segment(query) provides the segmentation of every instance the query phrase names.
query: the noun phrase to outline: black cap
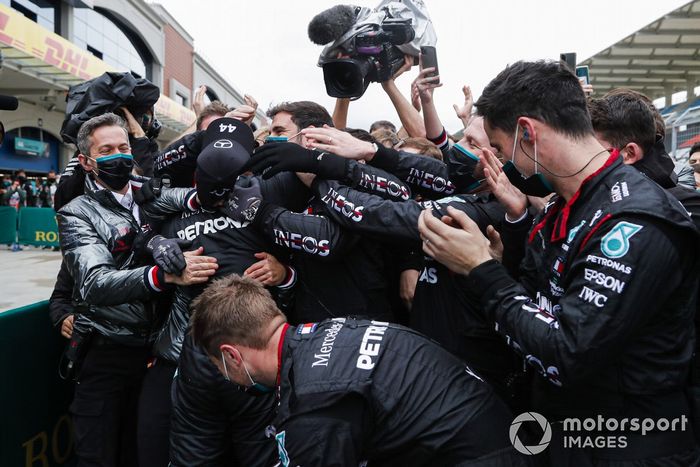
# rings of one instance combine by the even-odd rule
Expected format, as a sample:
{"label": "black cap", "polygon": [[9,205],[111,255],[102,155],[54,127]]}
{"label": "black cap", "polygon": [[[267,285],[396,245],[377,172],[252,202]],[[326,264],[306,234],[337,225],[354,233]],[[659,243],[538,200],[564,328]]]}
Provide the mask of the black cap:
{"label": "black cap", "polygon": [[254,137],[250,128],[244,123],[238,120],[230,118],[222,118],[211,122],[206,131],[203,140],[203,149],[197,157],[197,168],[195,174],[195,180],[199,199],[202,206],[207,209],[213,209],[215,203],[228,197],[244,164],[249,160],[253,149]]}

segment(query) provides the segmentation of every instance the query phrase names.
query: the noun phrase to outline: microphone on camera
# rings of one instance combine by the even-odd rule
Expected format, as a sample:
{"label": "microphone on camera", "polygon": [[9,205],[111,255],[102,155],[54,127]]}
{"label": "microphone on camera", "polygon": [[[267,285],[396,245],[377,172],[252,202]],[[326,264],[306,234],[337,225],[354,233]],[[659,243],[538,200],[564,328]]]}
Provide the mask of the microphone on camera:
{"label": "microphone on camera", "polygon": [[336,5],[316,15],[310,22],[308,26],[308,35],[310,40],[317,45],[324,45],[335,41],[341,37],[356,23],[358,7],[351,5]]}

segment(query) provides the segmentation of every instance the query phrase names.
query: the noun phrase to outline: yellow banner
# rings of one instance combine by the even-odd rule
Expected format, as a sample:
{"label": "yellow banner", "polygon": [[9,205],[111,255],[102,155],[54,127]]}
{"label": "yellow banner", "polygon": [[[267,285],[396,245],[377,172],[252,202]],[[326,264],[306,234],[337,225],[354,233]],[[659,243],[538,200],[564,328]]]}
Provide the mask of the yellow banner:
{"label": "yellow banner", "polygon": [[87,51],[82,49],[60,36],[45,29],[11,8],[0,4],[0,42],[37,58],[47,64],[55,67],[83,80],[87,80],[98,76],[107,71],[115,71],[109,65]]}
{"label": "yellow banner", "polygon": [[[6,5],[0,4],[0,43],[35,57],[45,63],[72,75],[81,80],[88,80],[96,77],[108,71],[117,71],[115,68],[60,36],[40,26]],[[156,115],[167,123],[178,123],[184,127],[189,126],[195,119],[194,112],[180,105],[162,93],[156,105]],[[9,54],[6,58],[13,58]]]}

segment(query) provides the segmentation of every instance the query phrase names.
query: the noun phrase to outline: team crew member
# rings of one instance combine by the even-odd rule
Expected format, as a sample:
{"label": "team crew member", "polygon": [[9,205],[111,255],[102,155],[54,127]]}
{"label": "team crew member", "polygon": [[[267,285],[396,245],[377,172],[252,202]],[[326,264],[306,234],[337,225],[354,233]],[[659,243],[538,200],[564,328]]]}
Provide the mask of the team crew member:
{"label": "team crew member", "polygon": [[[449,167],[440,161],[423,156],[374,147],[347,134],[330,128],[310,129],[307,134],[313,137],[314,145],[320,145],[347,157],[363,157],[374,162],[384,160],[380,165],[396,172],[396,176],[409,181],[412,187],[421,191],[426,196],[434,197],[438,187],[448,187],[452,195],[435,201],[400,201],[382,198],[373,193],[362,192],[339,182],[318,177],[310,186],[317,200],[324,200],[327,216],[346,229],[384,241],[419,249],[421,241],[418,230],[418,217],[424,208],[434,207],[436,215],[445,215],[448,205],[464,212],[484,231],[488,231],[495,240],[504,215],[503,207],[492,197],[462,194],[474,183],[473,171],[483,146],[489,145],[480,117],[466,132],[462,145],[451,148],[472,163],[459,164],[460,170],[453,171],[457,186],[448,180]],[[518,395],[523,366],[522,361],[493,329],[493,325],[474,308],[480,306],[478,298],[465,284],[461,278],[430,257],[422,257],[409,323],[412,328],[434,339],[449,351],[466,362],[492,385],[498,394],[514,407],[522,402]],[[282,163],[295,170],[323,173],[327,178],[329,171],[323,164],[333,165],[332,159],[346,160],[330,154],[323,156],[327,161],[311,166],[318,159],[310,153],[303,160],[295,161],[296,154],[280,158],[281,163],[270,170],[276,170]],[[353,208],[362,215],[350,216],[336,207],[336,199]],[[331,145],[316,143],[332,139]],[[260,158],[259,164],[270,164],[266,159]],[[426,180],[443,181],[428,184]],[[419,182],[416,173],[422,177]]]}
{"label": "team crew member", "polygon": [[[594,137],[584,95],[575,76],[558,64],[519,62],[506,68],[487,86],[477,104],[493,147],[508,152],[512,167],[486,170],[487,179],[513,221],[526,214],[522,194],[515,196],[505,172],[515,167],[523,175],[519,188],[524,194],[541,194],[552,189],[558,194],[531,228],[518,282],[507,274],[503,266],[490,257],[487,240],[469,218],[454,210],[448,210],[457,228],[446,225],[426,212],[421,215],[420,226],[424,251],[465,276],[480,293],[485,314],[542,375],[533,388],[533,409],[547,417],[550,422],[572,417],[678,419],[691,413],[683,392],[694,347],[693,322],[698,283],[697,231],[684,209],[667,192],[632,167],[624,165],[617,150],[610,154]],[[549,450],[553,465],[695,465],[700,459],[690,426],[686,430],[658,431],[641,436],[632,430],[625,432],[627,449],[563,449],[562,439],[554,438]],[[556,434],[561,425],[554,424]]]}
{"label": "team crew member", "polygon": [[232,275],[213,283],[193,303],[192,333],[195,341],[202,345],[225,377],[257,393],[279,385],[280,404],[273,427],[280,465],[328,466],[333,465],[360,465],[364,461],[381,465],[458,465],[462,462],[488,457],[488,465],[520,465],[511,448],[507,433],[512,419],[504,404],[493,394],[490,388],[457,359],[414,331],[384,322],[339,318],[318,323],[289,326],[267,291],[253,280]]}
{"label": "team crew member", "polygon": [[76,450],[80,465],[135,465],[136,402],[156,323],[152,300],[168,283],[192,284],[205,282],[215,269],[215,259],[188,254],[185,267],[180,276],[165,273],[157,266],[140,266],[132,250],[132,243],[140,227],[140,207],[133,202],[136,186],[129,182],[133,164],[127,132],[123,120],[114,114],[108,113],[85,121],[78,133],[79,161],[88,178],[86,192],[63,207],[57,214],[61,244],[67,270],[74,281],[73,298],[80,306],[71,331],[76,346],[76,337],[83,337],[85,355],[78,373],[74,398],[70,408],[76,437]]}

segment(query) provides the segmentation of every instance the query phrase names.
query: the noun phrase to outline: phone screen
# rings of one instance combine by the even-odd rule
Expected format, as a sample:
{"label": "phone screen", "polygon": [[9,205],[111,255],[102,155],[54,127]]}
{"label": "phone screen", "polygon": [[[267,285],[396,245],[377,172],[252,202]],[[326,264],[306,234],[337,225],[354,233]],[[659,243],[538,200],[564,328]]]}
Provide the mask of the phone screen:
{"label": "phone screen", "polygon": [[590,83],[589,69],[588,66],[578,66],[580,67],[576,67],[576,75],[581,83],[585,85],[591,84]]}

